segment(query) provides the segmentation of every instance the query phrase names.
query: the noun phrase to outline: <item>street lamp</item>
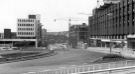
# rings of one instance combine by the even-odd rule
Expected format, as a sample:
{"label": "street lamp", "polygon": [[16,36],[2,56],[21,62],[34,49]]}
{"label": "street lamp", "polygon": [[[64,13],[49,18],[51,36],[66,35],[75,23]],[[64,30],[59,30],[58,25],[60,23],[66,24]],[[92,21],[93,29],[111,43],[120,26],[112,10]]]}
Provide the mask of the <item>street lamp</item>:
{"label": "street lamp", "polygon": [[69,41],[68,39],[68,44],[72,46],[72,43],[70,43],[70,39],[71,29],[70,30],[71,26],[71,22],[74,21],[89,21],[87,20],[82,20],[82,18],[76,18],[70,17],[68,18],[60,18],[54,19],[54,23],[55,22],[58,20],[68,21],[68,37]]}
{"label": "street lamp", "polygon": [[[109,25],[111,25],[110,19],[111,21],[110,17],[113,16],[113,13],[108,13],[107,15],[109,18]],[[112,48],[113,44],[111,38],[110,39],[110,55],[112,52]]]}
{"label": "street lamp", "polygon": [[[69,40],[70,34],[71,21],[72,21],[71,18],[67,19],[61,18],[63,19],[54,19],[55,23],[57,20],[61,20],[68,21],[68,38]],[[68,40],[68,44],[70,44],[70,41]]]}
{"label": "street lamp", "polygon": [[110,39],[110,55],[112,52],[112,48],[113,44]]}

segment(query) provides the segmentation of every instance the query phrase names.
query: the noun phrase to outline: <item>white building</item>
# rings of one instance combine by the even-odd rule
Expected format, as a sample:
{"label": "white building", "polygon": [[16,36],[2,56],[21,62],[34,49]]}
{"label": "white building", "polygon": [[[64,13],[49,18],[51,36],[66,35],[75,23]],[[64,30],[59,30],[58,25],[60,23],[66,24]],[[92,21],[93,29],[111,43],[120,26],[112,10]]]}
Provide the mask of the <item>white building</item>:
{"label": "white building", "polygon": [[29,15],[29,18],[27,19],[18,19],[17,28],[17,37],[20,38],[31,38],[29,39],[39,38],[40,34],[41,34],[40,31],[41,25],[39,15]]}
{"label": "white building", "polygon": [[24,19],[18,19],[17,24],[17,37],[20,39],[36,39],[38,42],[38,44],[41,40],[41,30],[42,32],[41,28],[42,28],[40,21],[40,15],[29,15],[28,18]]}

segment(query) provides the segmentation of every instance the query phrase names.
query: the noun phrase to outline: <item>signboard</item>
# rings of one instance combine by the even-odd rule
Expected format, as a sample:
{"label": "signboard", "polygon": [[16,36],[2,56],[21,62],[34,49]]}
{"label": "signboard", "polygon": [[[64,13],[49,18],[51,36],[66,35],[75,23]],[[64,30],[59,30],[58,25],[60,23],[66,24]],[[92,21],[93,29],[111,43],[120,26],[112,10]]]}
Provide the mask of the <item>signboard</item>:
{"label": "signboard", "polygon": [[103,0],[104,3],[117,3],[121,1],[122,0]]}

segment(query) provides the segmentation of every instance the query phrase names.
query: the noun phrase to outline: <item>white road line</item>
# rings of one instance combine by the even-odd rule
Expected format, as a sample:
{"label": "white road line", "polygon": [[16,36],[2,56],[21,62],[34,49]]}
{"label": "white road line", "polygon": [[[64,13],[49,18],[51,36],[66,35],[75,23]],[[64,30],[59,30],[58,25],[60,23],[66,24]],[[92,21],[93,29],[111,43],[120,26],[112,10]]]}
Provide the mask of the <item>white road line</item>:
{"label": "white road line", "polygon": [[25,73],[21,73],[24,74],[28,74],[37,73],[35,72],[29,72]]}
{"label": "white road line", "polygon": [[43,72],[50,71],[50,69],[46,70],[44,70],[38,72]]}

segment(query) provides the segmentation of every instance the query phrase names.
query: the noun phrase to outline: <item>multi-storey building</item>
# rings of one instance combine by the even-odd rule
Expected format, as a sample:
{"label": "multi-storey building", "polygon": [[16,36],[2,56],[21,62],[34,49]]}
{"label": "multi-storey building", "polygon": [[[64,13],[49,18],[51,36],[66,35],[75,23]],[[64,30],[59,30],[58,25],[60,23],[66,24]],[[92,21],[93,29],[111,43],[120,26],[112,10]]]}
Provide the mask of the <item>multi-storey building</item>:
{"label": "multi-storey building", "polygon": [[41,45],[41,38],[42,26],[40,22],[40,15],[29,15],[28,18],[24,19],[18,19],[17,28],[17,37],[21,39],[36,39],[39,45],[40,43]]}
{"label": "multi-storey building", "polygon": [[47,46],[47,30],[46,29],[42,29],[42,46],[48,47]]}
{"label": "multi-storey building", "polygon": [[17,28],[17,37],[22,38],[28,38],[32,39],[36,38],[40,38],[41,34],[40,36],[41,32],[40,29],[41,31],[41,25],[39,15],[29,15],[29,18],[27,19],[18,19]]}
{"label": "multi-storey building", "polygon": [[16,34],[18,33],[15,32],[11,32],[11,39],[17,39],[17,35]]}
{"label": "multi-storey building", "polygon": [[85,43],[89,42],[87,41],[88,39],[88,27],[84,22],[81,26],[80,24],[79,31],[79,41],[81,41]]}
{"label": "multi-storey building", "polygon": [[128,40],[130,45],[128,45],[128,47],[135,48],[133,45],[135,44],[135,42],[132,38],[132,42],[130,38],[129,41],[127,37],[130,37],[135,34],[135,1],[133,0],[121,0],[120,2],[116,3],[106,3],[102,6],[101,6],[98,8],[94,9],[94,13],[93,16],[89,17],[89,29],[90,39],[95,40],[96,40],[96,44],[99,46],[104,46],[108,45],[109,47],[109,42],[113,41],[116,42]]}
{"label": "multi-storey building", "polygon": [[4,33],[0,33],[0,39],[17,39],[17,37],[16,32],[11,32],[11,29],[4,29]]}
{"label": "multi-storey building", "polygon": [[13,46],[18,47],[35,47],[33,46],[37,47],[41,45],[42,33],[41,35],[42,30],[42,26],[40,22],[40,15],[29,15],[27,19],[18,19],[17,24],[17,32],[13,32],[12,34],[11,29],[4,29],[4,33],[1,33],[0,36],[0,46],[4,46],[4,48],[6,44],[7,46],[5,47],[15,47]]}
{"label": "multi-storey building", "polygon": [[11,35],[12,37],[11,33],[11,29],[4,29],[4,38],[7,39],[11,39]]}
{"label": "multi-storey building", "polygon": [[70,27],[69,36],[69,44],[74,48],[75,48],[79,45],[77,44],[81,42],[83,43],[87,43],[88,35],[88,28],[86,24],[84,23],[81,25],[73,25]]}

